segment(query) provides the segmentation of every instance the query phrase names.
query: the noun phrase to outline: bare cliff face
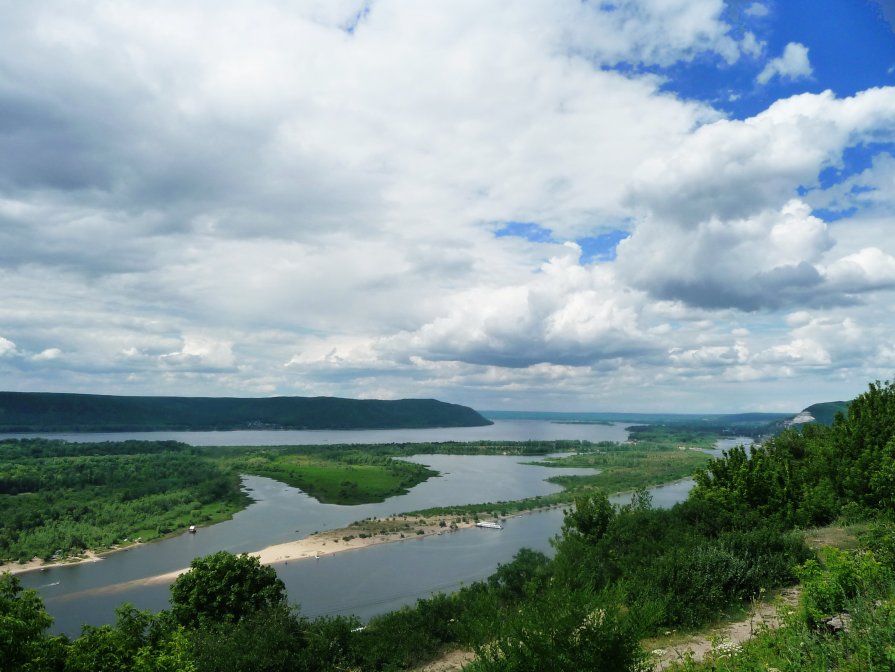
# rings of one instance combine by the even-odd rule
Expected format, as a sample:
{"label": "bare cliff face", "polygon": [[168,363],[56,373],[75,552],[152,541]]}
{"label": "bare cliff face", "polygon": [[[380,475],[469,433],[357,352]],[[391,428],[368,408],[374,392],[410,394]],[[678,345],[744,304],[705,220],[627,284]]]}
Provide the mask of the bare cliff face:
{"label": "bare cliff face", "polygon": [[815,422],[815,418],[811,413],[806,410],[804,410],[790,420],[787,421],[783,424],[788,427],[790,426],[803,424],[813,422]]}

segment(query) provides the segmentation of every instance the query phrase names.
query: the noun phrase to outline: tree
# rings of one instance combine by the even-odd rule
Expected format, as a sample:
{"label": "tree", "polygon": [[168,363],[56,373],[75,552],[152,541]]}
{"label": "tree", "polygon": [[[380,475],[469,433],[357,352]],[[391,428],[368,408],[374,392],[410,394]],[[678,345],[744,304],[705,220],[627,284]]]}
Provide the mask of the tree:
{"label": "tree", "polygon": [[40,661],[46,657],[47,649],[46,644],[52,639],[45,636],[45,630],[52,624],[53,618],[47,613],[39,594],[34,589],[23,589],[18,578],[7,572],[0,575],[0,672],[43,669]]}
{"label": "tree", "polygon": [[262,565],[257,557],[245,554],[235,555],[224,550],[212,555],[192,560],[190,571],[180,575],[171,588],[172,612],[179,623],[187,627],[195,627],[206,623],[227,622],[238,622],[244,617],[261,609],[284,605],[286,601],[285,586],[272,567]]}
{"label": "tree", "polygon": [[199,628],[190,632],[190,651],[195,660],[197,669],[209,672],[303,672],[328,669],[324,660],[309,660],[305,653],[307,646],[307,622],[284,604],[271,607],[265,607],[244,615],[238,622],[218,621],[207,621]]}
{"label": "tree", "polygon": [[593,544],[600,540],[608,528],[615,515],[613,507],[604,493],[601,492],[587,496],[580,497],[575,499],[575,506],[573,510],[565,511],[565,518],[562,529],[564,536],[569,537],[579,536],[588,543]]}
{"label": "tree", "polygon": [[522,548],[516,554],[511,562],[506,564],[499,564],[497,570],[488,579],[488,583],[503,599],[510,600],[524,598],[527,592],[535,592],[545,585],[549,576],[549,568],[550,559],[543,553],[527,548]]}

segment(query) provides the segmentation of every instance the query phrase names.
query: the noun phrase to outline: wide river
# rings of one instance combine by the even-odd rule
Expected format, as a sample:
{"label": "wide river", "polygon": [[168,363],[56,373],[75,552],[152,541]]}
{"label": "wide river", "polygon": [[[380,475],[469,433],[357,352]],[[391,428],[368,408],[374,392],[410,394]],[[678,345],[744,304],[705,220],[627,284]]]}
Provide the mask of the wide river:
{"label": "wide river", "polygon": [[[521,464],[531,457],[420,455],[408,459],[433,467],[439,474],[402,495],[377,504],[345,506],[318,503],[301,491],[264,477],[246,476],[242,483],[255,501],[230,520],[200,530],[112,554],[97,562],[60,567],[19,575],[24,585],[38,589],[55,621],[52,630],[76,636],[82,624],[100,625],[114,620],[114,608],[125,601],[141,609],[161,610],[168,607],[169,585],[162,583],[146,584],[141,580],[188,566],[193,558],[222,550],[246,552],[305,537],[313,532],[341,528],[356,520],[437,506],[518,499],[555,492],[560,488],[544,480],[553,475],[594,473],[586,469],[559,469]],[[559,532],[562,521],[561,509],[510,518],[501,532],[474,528],[443,535],[395,542],[276,566],[279,577],[286,583],[290,600],[300,604],[304,615],[354,614],[364,620],[436,592],[448,592],[491,575],[499,563],[507,563],[523,546],[551,553],[550,539]],[[293,445],[355,443],[393,443],[488,440],[626,440],[625,425],[559,424],[537,420],[501,420],[488,427],[414,430],[178,432],[44,435],[78,441],[141,439],[175,439],[195,445]],[[655,506],[670,506],[686,497],[693,481],[686,480],[652,490]],[[737,441],[724,441],[723,449]]]}

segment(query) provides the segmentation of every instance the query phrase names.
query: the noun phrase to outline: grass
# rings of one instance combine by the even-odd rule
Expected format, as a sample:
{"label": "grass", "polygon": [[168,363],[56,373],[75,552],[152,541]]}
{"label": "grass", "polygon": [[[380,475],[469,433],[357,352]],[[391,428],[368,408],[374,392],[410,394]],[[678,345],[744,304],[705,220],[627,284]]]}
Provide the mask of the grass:
{"label": "grass", "polygon": [[691,476],[697,468],[705,466],[711,460],[710,456],[702,452],[677,450],[664,452],[652,452],[637,450],[621,450],[595,454],[577,455],[544,462],[544,466],[569,467],[592,467],[601,470],[599,474],[583,476],[555,476],[547,479],[551,482],[561,485],[570,492],[596,488],[612,493],[622,492],[674,481]]}
{"label": "grass", "polygon": [[300,489],[322,503],[349,505],[384,501],[390,497],[406,493],[411,488],[438,473],[424,466],[383,457],[356,455],[339,459],[330,459],[318,454],[291,454],[267,449],[246,453],[242,458],[231,461],[231,467],[242,472],[270,478]]}

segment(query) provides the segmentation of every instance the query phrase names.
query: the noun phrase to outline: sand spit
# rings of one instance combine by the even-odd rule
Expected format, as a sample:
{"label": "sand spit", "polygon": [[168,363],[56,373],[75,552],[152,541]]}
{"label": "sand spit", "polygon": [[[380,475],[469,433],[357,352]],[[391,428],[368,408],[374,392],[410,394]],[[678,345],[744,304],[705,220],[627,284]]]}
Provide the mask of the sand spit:
{"label": "sand spit", "polygon": [[[290,561],[318,560],[337,553],[361,549],[380,544],[412,540],[437,535],[447,534],[474,526],[476,521],[473,517],[453,515],[422,517],[410,515],[393,516],[364,519],[345,528],[315,533],[304,538],[267,547],[248,554],[259,558],[263,565],[286,564]],[[11,563],[0,566],[0,573],[7,571],[18,573],[65,565],[101,561],[104,555],[89,552],[80,557],[46,563],[37,558],[27,563]],[[181,574],[188,571],[188,567],[174,571],[95,589],[90,589],[89,593],[109,593],[121,591],[136,586],[171,583]],[[510,518],[556,507],[543,507],[514,514]],[[128,550],[126,546],[110,552],[117,552]]]}

